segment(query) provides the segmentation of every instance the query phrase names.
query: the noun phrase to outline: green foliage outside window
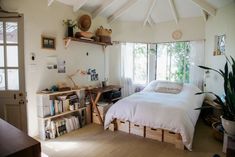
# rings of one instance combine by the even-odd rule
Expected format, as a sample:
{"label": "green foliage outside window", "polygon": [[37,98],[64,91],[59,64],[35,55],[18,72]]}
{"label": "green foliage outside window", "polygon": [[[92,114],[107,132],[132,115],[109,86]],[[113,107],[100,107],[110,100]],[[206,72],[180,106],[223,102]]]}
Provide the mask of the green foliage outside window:
{"label": "green foliage outside window", "polygon": [[171,72],[172,68],[170,68],[170,73],[169,80],[181,82],[189,82],[189,64],[190,66],[189,59],[190,47],[189,42],[176,42],[172,43],[167,43],[168,47],[168,52],[170,56],[171,60],[171,65],[175,64],[173,65],[178,68],[177,69],[176,71],[172,71]]}

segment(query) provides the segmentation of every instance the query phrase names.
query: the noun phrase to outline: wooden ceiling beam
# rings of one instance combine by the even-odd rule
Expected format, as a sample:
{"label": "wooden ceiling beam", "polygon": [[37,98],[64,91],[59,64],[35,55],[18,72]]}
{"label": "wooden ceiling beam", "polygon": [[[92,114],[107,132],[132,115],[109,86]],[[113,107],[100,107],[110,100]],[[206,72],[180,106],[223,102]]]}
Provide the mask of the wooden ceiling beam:
{"label": "wooden ceiling beam", "polygon": [[149,18],[147,22],[150,26],[151,28],[153,25],[152,21],[151,21]]}
{"label": "wooden ceiling beam", "polygon": [[173,14],[174,19],[177,25],[179,20],[179,19],[175,5],[174,0],[169,0],[169,2],[172,14]]}
{"label": "wooden ceiling beam", "polygon": [[216,9],[207,2],[204,0],[192,0],[192,2],[193,2],[199,7],[203,10],[205,11],[210,15],[215,16],[216,14]]}
{"label": "wooden ceiling beam", "polygon": [[55,0],[48,0],[48,6],[51,6],[54,1]]}
{"label": "wooden ceiling beam", "polygon": [[155,5],[157,0],[152,0],[152,2],[150,4],[146,17],[144,21],[144,27],[148,21],[151,14]]}
{"label": "wooden ceiling beam", "polygon": [[206,11],[202,10],[201,9],[202,12],[204,21],[206,22],[208,18],[208,15]]}
{"label": "wooden ceiling beam", "polygon": [[150,16],[149,18],[152,23],[155,24],[156,24],[155,20]]}
{"label": "wooden ceiling beam", "polygon": [[88,0],[76,0],[76,2],[73,7],[73,11],[75,12],[79,10],[83,5],[85,5]]}
{"label": "wooden ceiling beam", "polygon": [[95,18],[107,9],[115,2],[113,1],[117,1],[115,0],[104,0],[100,6],[93,11],[92,16],[93,20]]}
{"label": "wooden ceiling beam", "polygon": [[133,6],[138,0],[128,0],[128,2],[124,4],[121,8],[116,11],[111,15],[108,17],[108,23],[112,23],[113,22],[119,17],[124,14],[127,10]]}

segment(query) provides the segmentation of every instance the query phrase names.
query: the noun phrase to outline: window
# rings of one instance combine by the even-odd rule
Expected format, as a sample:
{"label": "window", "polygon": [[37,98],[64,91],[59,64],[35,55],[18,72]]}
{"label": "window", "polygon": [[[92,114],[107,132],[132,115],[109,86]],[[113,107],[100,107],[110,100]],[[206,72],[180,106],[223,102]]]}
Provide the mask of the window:
{"label": "window", "polygon": [[189,58],[190,46],[189,42],[174,42],[170,43],[151,44],[137,43],[130,43],[122,44],[122,48],[123,60],[126,60],[123,64],[124,68],[124,76],[127,78],[131,78],[134,84],[138,84],[142,85],[146,84],[151,81],[156,79],[159,80],[167,80],[181,82],[189,82]]}
{"label": "window", "polygon": [[174,42],[170,43],[165,43],[157,44],[157,60],[156,79],[159,80],[167,80],[181,82],[189,82],[189,65],[190,67],[189,58],[190,46],[189,42]]}
{"label": "window", "polygon": [[155,68],[149,68],[151,67],[155,67],[156,55],[156,44],[133,43],[132,43],[124,43],[121,45],[122,57],[122,76],[125,78],[130,78],[133,82],[135,84],[143,85],[148,83],[150,79],[151,80],[155,79]]}
{"label": "window", "polygon": [[148,80],[148,46],[147,44],[143,44],[137,43],[138,44],[134,44],[133,59],[133,82],[136,84],[146,84]]}

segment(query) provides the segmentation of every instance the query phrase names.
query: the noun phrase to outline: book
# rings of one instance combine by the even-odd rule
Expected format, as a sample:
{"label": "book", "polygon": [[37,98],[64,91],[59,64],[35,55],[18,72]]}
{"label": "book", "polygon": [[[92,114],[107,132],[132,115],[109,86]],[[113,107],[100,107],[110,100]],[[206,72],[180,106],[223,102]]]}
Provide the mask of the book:
{"label": "book", "polygon": [[69,111],[69,99],[67,99],[63,101],[63,110],[64,112]]}
{"label": "book", "polygon": [[50,100],[50,114],[51,116],[55,115],[54,101],[52,100]]}
{"label": "book", "polygon": [[54,101],[55,114],[58,114],[59,112],[58,105],[59,101],[57,100]]}
{"label": "book", "polygon": [[51,121],[51,137],[49,138],[55,138],[56,136],[56,126],[54,121]]}
{"label": "book", "polygon": [[61,113],[63,112],[63,101],[59,100],[58,103],[58,112]]}
{"label": "book", "polygon": [[69,121],[69,118],[65,118],[64,117],[65,121],[66,130],[68,133],[72,131]]}

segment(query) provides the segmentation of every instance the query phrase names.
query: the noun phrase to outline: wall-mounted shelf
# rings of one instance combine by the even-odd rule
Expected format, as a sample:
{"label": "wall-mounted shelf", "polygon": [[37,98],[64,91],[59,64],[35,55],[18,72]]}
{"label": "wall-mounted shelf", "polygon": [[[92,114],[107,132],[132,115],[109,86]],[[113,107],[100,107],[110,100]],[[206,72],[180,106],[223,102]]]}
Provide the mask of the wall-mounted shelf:
{"label": "wall-mounted shelf", "polygon": [[65,47],[67,48],[71,42],[72,41],[80,42],[93,44],[100,45],[104,47],[108,47],[106,46],[111,45],[113,44],[111,43],[97,42],[97,41],[82,39],[70,37],[65,37],[67,38],[64,38],[65,43]]}

